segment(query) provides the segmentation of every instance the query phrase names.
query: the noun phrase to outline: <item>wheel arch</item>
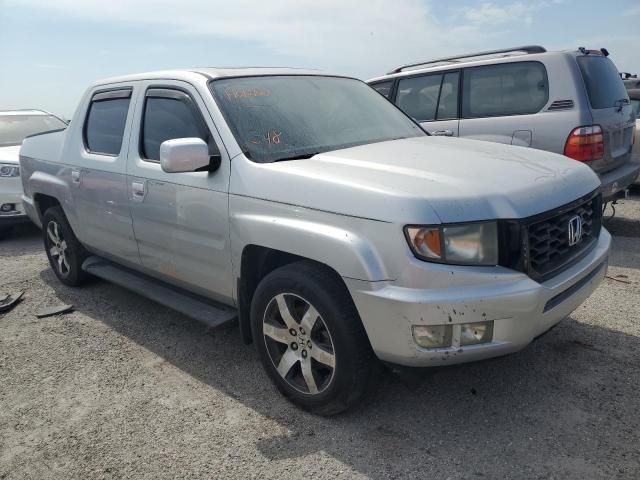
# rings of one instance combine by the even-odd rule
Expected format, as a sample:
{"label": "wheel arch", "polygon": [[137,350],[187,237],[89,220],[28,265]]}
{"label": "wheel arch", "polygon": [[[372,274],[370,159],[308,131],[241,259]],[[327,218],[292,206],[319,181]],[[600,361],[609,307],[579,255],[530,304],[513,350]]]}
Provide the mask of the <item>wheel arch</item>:
{"label": "wheel arch", "polygon": [[34,205],[39,218],[41,222],[44,216],[44,214],[48,209],[56,206],[60,206],[62,208],[61,204],[57,198],[53,196],[41,193],[35,193],[33,196]]}
{"label": "wheel arch", "polygon": [[237,303],[238,307],[240,331],[242,339],[247,345],[253,342],[250,325],[250,311],[252,298],[260,281],[270,273],[278,268],[297,262],[304,262],[312,264],[331,273],[334,278],[347,290],[347,286],[339,273],[329,265],[305,257],[280,250],[253,244],[249,244],[244,247],[241,255],[240,274],[237,280]]}
{"label": "wheel arch", "polygon": [[66,181],[58,176],[42,171],[35,171],[28,179],[28,191],[31,192],[35,208],[40,220],[48,207],[59,205],[65,211],[65,215],[69,216],[67,211],[72,204],[70,188]]}

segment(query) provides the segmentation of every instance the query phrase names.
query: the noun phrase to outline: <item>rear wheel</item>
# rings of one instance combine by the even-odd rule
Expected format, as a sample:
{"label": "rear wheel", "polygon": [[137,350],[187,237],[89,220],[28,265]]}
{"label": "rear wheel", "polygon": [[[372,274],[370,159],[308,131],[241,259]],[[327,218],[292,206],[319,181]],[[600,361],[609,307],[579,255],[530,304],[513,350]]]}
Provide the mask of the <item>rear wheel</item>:
{"label": "rear wheel", "polygon": [[280,391],[289,399],[303,408],[322,415],[334,415],[347,409],[362,399],[375,385],[376,373],[379,365],[372,351],[356,309],[347,290],[335,273],[309,262],[298,262],[278,269],[266,276],[259,285],[253,298],[251,316],[253,338],[265,369]]}
{"label": "rear wheel", "polygon": [[81,265],[88,255],[86,251],[79,242],[75,236],[61,208],[58,206],[47,209],[43,217],[43,237],[45,249],[48,258],[52,269],[60,281],[65,284],[71,286],[79,286],[86,280],[87,274],[81,269]]}

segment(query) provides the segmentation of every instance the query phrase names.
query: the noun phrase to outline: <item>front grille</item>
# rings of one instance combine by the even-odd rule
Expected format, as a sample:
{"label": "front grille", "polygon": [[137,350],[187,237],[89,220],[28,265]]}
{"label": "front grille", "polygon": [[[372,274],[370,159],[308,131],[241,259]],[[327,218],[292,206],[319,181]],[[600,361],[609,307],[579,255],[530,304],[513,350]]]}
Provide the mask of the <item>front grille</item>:
{"label": "front grille", "polygon": [[[501,222],[501,264],[524,272],[537,281],[543,281],[557,274],[576,263],[595,245],[601,229],[602,211],[601,196],[595,192],[572,203],[558,208],[523,220]],[[582,229],[579,240],[574,245],[570,240],[569,224],[571,219],[580,216]],[[578,238],[574,235],[573,242]]]}

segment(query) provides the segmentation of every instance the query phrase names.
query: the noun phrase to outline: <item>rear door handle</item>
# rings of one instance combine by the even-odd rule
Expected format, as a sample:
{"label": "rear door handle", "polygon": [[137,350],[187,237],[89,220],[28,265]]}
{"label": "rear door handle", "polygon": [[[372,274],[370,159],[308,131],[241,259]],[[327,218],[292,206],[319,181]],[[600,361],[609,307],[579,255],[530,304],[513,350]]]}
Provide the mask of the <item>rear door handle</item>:
{"label": "rear door handle", "polygon": [[146,193],[145,183],[143,182],[134,181],[131,185],[132,189],[132,197],[134,201],[139,201],[139,202],[143,201],[144,198]]}
{"label": "rear door handle", "polygon": [[453,136],[454,134],[455,133],[451,130],[438,130],[430,132],[432,136]]}

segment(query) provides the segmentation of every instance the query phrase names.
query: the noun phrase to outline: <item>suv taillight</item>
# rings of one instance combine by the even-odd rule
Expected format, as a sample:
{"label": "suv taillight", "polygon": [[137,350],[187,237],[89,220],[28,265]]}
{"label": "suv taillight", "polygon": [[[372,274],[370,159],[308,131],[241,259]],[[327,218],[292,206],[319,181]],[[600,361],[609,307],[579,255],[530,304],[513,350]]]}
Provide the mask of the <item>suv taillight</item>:
{"label": "suv taillight", "polygon": [[579,161],[586,162],[602,159],[604,155],[604,146],[603,135],[601,127],[597,125],[578,127],[571,132],[567,139],[564,150],[564,155]]}

